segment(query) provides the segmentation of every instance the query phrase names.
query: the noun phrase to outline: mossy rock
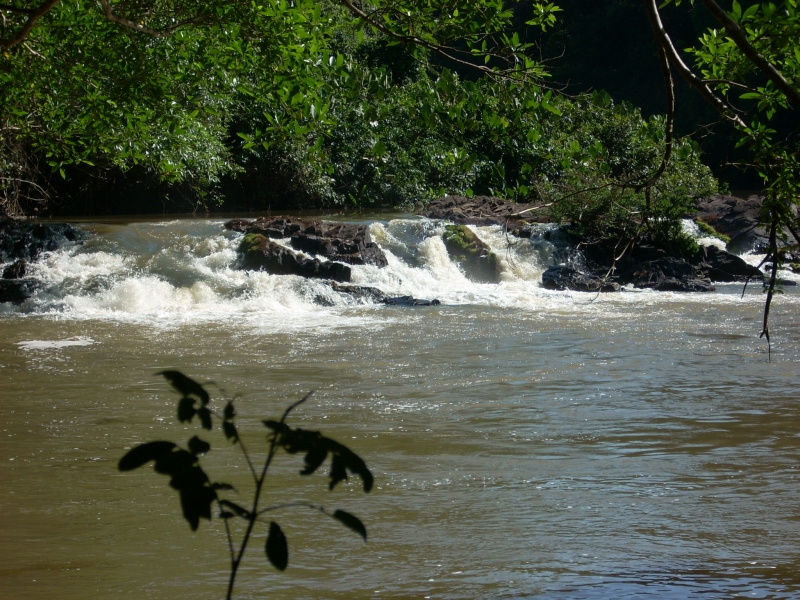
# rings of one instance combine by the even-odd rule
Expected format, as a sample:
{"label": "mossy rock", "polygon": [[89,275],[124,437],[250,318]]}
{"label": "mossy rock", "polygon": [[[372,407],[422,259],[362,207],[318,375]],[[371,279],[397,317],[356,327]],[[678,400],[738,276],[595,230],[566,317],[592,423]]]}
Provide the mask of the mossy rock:
{"label": "mossy rock", "polygon": [[482,283],[498,283],[500,279],[500,262],[498,258],[480,238],[470,229],[465,225],[447,225],[443,234],[443,240],[448,253],[453,261],[459,264],[468,278],[474,281]]}
{"label": "mossy rock", "polygon": [[699,218],[695,218],[694,220],[698,227],[701,233],[705,235],[705,236],[714,237],[721,240],[727,244],[730,242],[731,238],[724,234],[719,232],[712,226]]}
{"label": "mossy rock", "polygon": [[268,240],[266,236],[254,233],[248,233],[241,240],[239,248],[239,252],[244,255],[263,250]]}
{"label": "mossy rock", "polygon": [[791,262],[789,265],[790,270],[795,273],[800,273],[800,262]]}

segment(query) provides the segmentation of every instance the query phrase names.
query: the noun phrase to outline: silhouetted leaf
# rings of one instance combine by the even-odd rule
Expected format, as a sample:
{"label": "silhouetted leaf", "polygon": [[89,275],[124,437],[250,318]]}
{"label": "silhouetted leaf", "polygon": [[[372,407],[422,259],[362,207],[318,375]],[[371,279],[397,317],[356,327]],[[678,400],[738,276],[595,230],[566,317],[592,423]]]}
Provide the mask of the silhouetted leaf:
{"label": "silhouetted leaf", "polygon": [[232,399],[226,405],[224,411],[224,419],[229,420],[235,417],[235,412]]}
{"label": "silhouetted leaf", "polygon": [[226,511],[221,511],[218,516],[222,519],[227,519],[231,518],[235,516],[232,512]]}
{"label": "silhouetted leaf", "polygon": [[198,527],[200,518],[211,519],[211,504],[216,498],[216,493],[210,487],[204,486],[191,487],[180,489],[181,504],[185,518],[189,523],[192,530],[196,531]]}
{"label": "silhouetted leaf", "polygon": [[[155,469],[158,473],[170,475],[174,477],[179,474],[192,468],[197,463],[197,457],[185,450],[179,449],[165,453],[157,457],[155,464]],[[173,445],[175,449],[178,447]]]}
{"label": "silhouetted leaf", "polygon": [[234,443],[238,441],[238,433],[235,426],[232,422],[228,421],[224,421],[222,425],[223,431],[227,439],[233,441]]}
{"label": "silhouetted leaf", "polygon": [[207,453],[211,448],[210,444],[202,440],[199,437],[195,436],[189,440],[188,445],[190,452],[195,455]]}
{"label": "silhouetted leaf", "polygon": [[171,385],[185,397],[195,395],[201,402],[203,406],[207,405],[210,399],[209,395],[202,385],[184,375],[178,371],[163,371],[156,374],[163,375]]}
{"label": "silhouetted leaf", "polygon": [[200,419],[202,427],[205,429],[210,430],[212,429],[212,424],[211,413],[208,408],[203,407],[198,410],[197,414]]}
{"label": "silhouetted leaf", "polygon": [[235,487],[229,484],[225,483],[212,483],[211,488],[215,490],[230,491],[235,491]]}
{"label": "silhouetted leaf", "polygon": [[178,404],[178,416],[179,422],[190,422],[197,412],[194,406],[195,402],[194,399],[185,397],[180,400]]}
{"label": "silhouetted leaf", "polygon": [[331,465],[330,474],[331,480],[329,484],[329,489],[332,490],[338,482],[348,479],[344,460],[340,454],[334,454]]}
{"label": "silhouetted leaf", "polygon": [[326,449],[322,446],[320,446],[311,449],[306,455],[304,459],[305,464],[305,468],[299,472],[302,475],[309,475],[316,471],[326,458],[328,453]]}
{"label": "silhouetted leaf", "polygon": [[284,534],[278,524],[273,521],[271,522],[265,549],[267,557],[271,564],[281,571],[285,570],[288,564],[288,545]]}
{"label": "silhouetted leaf", "polygon": [[361,521],[357,517],[343,510],[336,510],[332,516],[350,529],[361,535],[366,542],[367,536],[367,532],[365,527]]}
{"label": "silhouetted leaf", "polygon": [[132,449],[121,458],[118,465],[119,471],[127,471],[135,469],[143,465],[152,460],[156,460],[166,453],[170,453],[173,449],[177,447],[175,443],[164,441],[153,441],[138,446]]}
{"label": "silhouetted leaf", "polygon": [[358,474],[362,478],[364,491],[369,493],[373,484],[373,476],[362,459],[346,447],[331,439],[322,436],[320,432],[291,428],[284,423],[266,419],[263,424],[277,435],[277,444],[284,448],[290,454],[301,452],[306,452],[305,462],[307,467],[300,473],[307,474],[315,471],[325,458],[323,451],[332,455],[332,460],[329,489],[333,489],[338,482],[348,479],[347,471]]}
{"label": "silhouetted leaf", "polygon": [[220,504],[228,508],[237,515],[247,520],[251,519],[251,512],[237,504],[227,500],[221,500]]}

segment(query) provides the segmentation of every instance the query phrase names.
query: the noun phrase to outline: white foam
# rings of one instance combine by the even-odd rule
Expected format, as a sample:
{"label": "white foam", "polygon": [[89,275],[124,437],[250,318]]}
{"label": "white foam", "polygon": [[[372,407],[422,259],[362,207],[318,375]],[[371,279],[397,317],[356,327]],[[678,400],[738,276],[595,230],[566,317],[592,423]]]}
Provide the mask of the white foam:
{"label": "white foam", "polygon": [[98,342],[88,337],[75,337],[63,340],[33,340],[17,342],[17,345],[24,349],[31,350],[62,349],[67,347],[86,346],[92,345]]}

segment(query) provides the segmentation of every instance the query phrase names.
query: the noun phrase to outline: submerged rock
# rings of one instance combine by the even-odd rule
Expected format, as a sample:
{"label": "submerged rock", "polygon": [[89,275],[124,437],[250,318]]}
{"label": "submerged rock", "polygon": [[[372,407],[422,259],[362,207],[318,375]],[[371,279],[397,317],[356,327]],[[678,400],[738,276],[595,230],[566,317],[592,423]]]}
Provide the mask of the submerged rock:
{"label": "submerged rock", "polygon": [[500,266],[498,258],[480,238],[470,229],[465,225],[446,225],[443,239],[445,246],[452,260],[460,265],[468,278],[481,283],[498,283],[500,279]]}
{"label": "submerged rock", "polygon": [[10,263],[3,268],[0,280],[0,303],[10,302],[20,304],[33,295],[38,283],[27,276],[28,264],[37,260],[42,253],[56,250],[66,244],[80,242],[87,238],[88,234],[68,224],[46,224],[8,219],[0,219],[0,263]]}
{"label": "submerged rock", "polygon": [[388,297],[384,299],[383,304],[394,306],[431,306],[440,305],[440,301],[436,299],[431,300],[417,299],[410,296],[402,296],[398,297]]}
{"label": "submerged rock", "polygon": [[321,261],[315,258],[301,257],[295,252],[269,240],[266,236],[255,233],[248,233],[243,238],[239,248],[241,267],[248,270],[263,270],[269,273],[279,275],[298,275],[303,277],[329,279],[341,282],[350,282],[351,271],[349,266],[337,262]]}
{"label": "submerged rock", "polygon": [[568,290],[586,292],[616,292],[620,290],[619,284],[615,282],[603,281],[603,278],[590,274],[583,273],[573,268],[563,265],[549,267],[542,275],[542,281],[543,287],[547,289],[561,291]]}
{"label": "submerged rock", "polygon": [[20,259],[4,268],[2,275],[2,279],[20,279],[26,276],[25,275],[27,270],[27,261],[24,259]]}
{"label": "submerged rock", "polygon": [[0,262],[9,262],[23,259],[28,261],[35,260],[42,252],[53,251],[68,243],[82,241],[88,237],[86,233],[66,223],[52,224],[35,223],[20,221],[12,219],[0,219]]}
{"label": "submerged rock", "polygon": [[290,238],[292,248],[310,254],[324,257],[331,261],[336,261],[356,265],[372,265],[384,268],[388,263],[385,256],[378,246],[372,240],[366,227],[362,225],[331,223],[318,220],[307,221],[288,217],[281,216],[270,218],[260,218],[253,221],[242,219],[233,219],[225,224],[225,228],[247,234],[258,234],[270,239],[281,239]]}
{"label": "submerged rock", "polygon": [[35,292],[35,282],[28,279],[0,279],[0,303],[4,303],[9,302],[17,304],[21,304]]}
{"label": "submerged rock", "polygon": [[[366,286],[362,286],[338,283],[332,280],[330,284],[333,291],[344,294],[362,301],[368,304],[383,304],[393,306],[431,306],[441,304],[438,299],[429,300],[413,298],[412,296],[403,296],[395,297],[389,296],[377,288]],[[315,299],[316,303],[324,305],[332,305],[332,302],[327,298],[318,295]]]}

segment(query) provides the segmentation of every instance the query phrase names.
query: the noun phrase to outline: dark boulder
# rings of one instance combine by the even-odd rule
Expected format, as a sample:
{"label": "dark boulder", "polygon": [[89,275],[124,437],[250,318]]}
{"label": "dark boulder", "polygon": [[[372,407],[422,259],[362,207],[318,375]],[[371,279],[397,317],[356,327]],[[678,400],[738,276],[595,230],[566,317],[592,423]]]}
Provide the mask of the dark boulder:
{"label": "dark boulder", "polygon": [[570,267],[563,265],[549,267],[542,275],[542,284],[545,289],[561,291],[568,290],[586,292],[615,292],[620,290],[619,283],[613,282],[603,281],[603,278],[592,274],[587,274]]}
{"label": "dark boulder", "polygon": [[709,224],[719,232],[729,236],[730,240],[727,245],[727,250],[736,254],[743,254],[749,252],[765,252],[768,246],[769,238],[767,230],[760,225],[759,218],[764,196],[752,195],[745,199],[724,195],[714,195],[696,202],[695,206],[697,211],[694,216]]}
{"label": "dark boulder", "polygon": [[668,256],[654,260],[639,262],[625,270],[620,271],[618,275],[621,284],[631,284],[637,288],[653,289],[659,291],[698,292],[714,291],[715,288],[710,279],[699,269],[682,258]]}
{"label": "dark boulder", "polygon": [[489,247],[470,229],[465,225],[446,225],[443,237],[444,244],[452,260],[460,265],[468,278],[481,283],[498,283],[500,279],[500,265],[498,257],[490,251]]}
{"label": "dark boulder", "polygon": [[86,233],[68,224],[52,224],[34,223],[10,219],[0,219],[0,262],[10,262],[22,259],[29,261],[34,260],[43,252],[55,250],[68,243],[80,242],[88,237]]}
{"label": "dark boulder", "polygon": [[329,279],[341,282],[346,282],[350,281],[351,272],[349,267],[338,262],[322,261],[318,259],[301,257],[293,251],[271,241],[266,237],[260,234],[248,233],[243,239],[239,247],[241,267],[248,270],[263,270],[269,273],[279,275],[298,275],[303,277]]}
{"label": "dark boulder", "polygon": [[27,269],[27,261],[24,259],[20,259],[15,262],[5,267],[2,273],[2,279],[21,279],[25,276]]}
{"label": "dark boulder", "polygon": [[362,286],[336,283],[331,281],[331,286],[334,291],[345,294],[351,297],[366,303],[375,304],[383,303],[387,298],[386,294],[377,288],[366,286]]}
{"label": "dark boulder", "polygon": [[440,305],[440,301],[436,299],[431,300],[417,299],[410,296],[402,296],[398,297],[388,297],[384,299],[383,304],[391,306],[431,306]]}
{"label": "dark boulder", "polygon": [[247,221],[243,219],[234,219],[225,224],[226,228],[248,234],[258,234],[270,239],[282,239],[289,238],[293,248],[308,254],[324,257],[331,261],[336,261],[354,265],[371,265],[383,267],[388,264],[385,256],[378,246],[372,240],[366,227],[361,225],[329,223],[317,220],[308,221],[282,216],[270,218],[260,218],[253,221]]}
{"label": "dark boulder", "polygon": [[714,246],[701,247],[701,261],[700,266],[707,271],[707,277],[714,282],[730,282],[743,281],[749,278],[760,279],[763,275],[759,269],[749,264],[740,257],[720,249]]}
{"label": "dark boulder", "polygon": [[10,303],[20,304],[32,295],[34,291],[34,282],[27,279],[0,279],[0,303],[12,302]]}

